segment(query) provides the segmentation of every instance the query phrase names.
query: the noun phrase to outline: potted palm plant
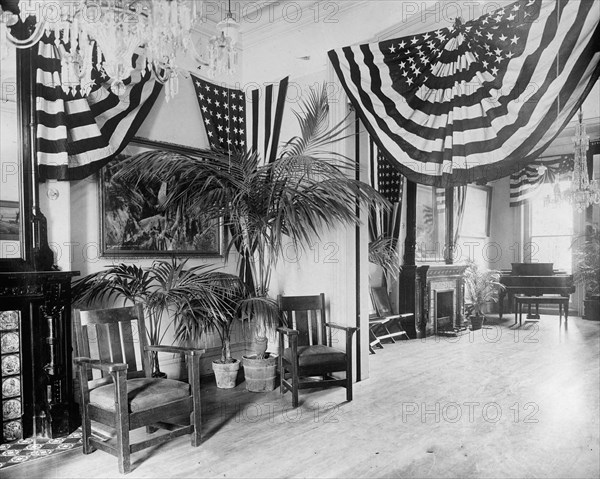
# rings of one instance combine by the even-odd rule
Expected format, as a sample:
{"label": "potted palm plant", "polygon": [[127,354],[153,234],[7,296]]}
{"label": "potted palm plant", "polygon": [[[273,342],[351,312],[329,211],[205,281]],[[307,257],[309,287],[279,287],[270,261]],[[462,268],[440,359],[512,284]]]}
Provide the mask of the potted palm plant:
{"label": "potted palm plant", "polygon": [[239,302],[247,296],[244,285],[236,275],[222,274],[215,279],[222,286],[217,293],[219,302],[221,306],[221,315],[216,315],[200,301],[193,300],[190,305],[184,312],[177,324],[175,339],[184,342],[195,341],[207,332],[216,332],[221,342],[221,351],[219,359],[213,360],[212,365],[217,387],[226,389],[235,387],[241,361],[232,357],[231,352],[231,337],[238,312]]}
{"label": "potted palm plant", "polygon": [[465,311],[471,323],[471,330],[480,330],[485,320],[485,315],[484,311],[488,303],[498,301],[499,291],[505,286],[499,282],[500,276],[500,271],[483,268],[474,262],[470,261],[467,266],[463,274],[465,289]]}
{"label": "potted palm plant", "polygon": [[230,234],[225,256],[234,248],[238,253],[240,277],[247,286],[249,295],[238,302],[238,315],[241,320],[252,324],[254,343],[261,346],[250,359],[265,360],[267,333],[279,325],[280,315],[276,301],[269,296],[271,276],[288,242],[301,249],[325,229],[332,228],[340,223],[354,224],[359,221],[356,212],[357,201],[368,207],[389,207],[387,201],[368,185],[354,179],[355,162],[331,152],[331,144],[344,138],[345,121],[329,128],[327,94],[325,84],[319,91],[312,90],[297,116],[301,134],[284,144],[276,160],[266,164],[256,152],[229,153],[221,150],[199,150],[193,155],[154,150],[138,154],[127,159],[119,173],[129,180],[142,180],[155,176],[169,184],[165,207],[182,207],[210,219],[222,218]]}
{"label": "potted palm plant", "polygon": [[591,320],[600,320],[600,232],[597,226],[592,224],[588,224],[584,233],[575,238],[571,246],[574,251],[575,268],[574,279],[576,283],[583,287],[585,296],[584,303],[584,311],[583,318]]}
{"label": "potted palm plant", "polygon": [[[222,299],[227,293],[228,286],[224,280],[228,275],[216,271],[208,265],[202,265],[186,268],[187,260],[180,261],[174,258],[169,261],[165,260],[157,260],[147,267],[122,263],[83,277],[73,283],[73,303],[75,307],[103,307],[120,300],[124,305],[142,302],[145,306],[145,313],[147,317],[147,331],[150,344],[161,344],[170,325],[173,324],[177,337],[190,337],[195,331],[190,330],[190,317],[201,312],[206,317],[211,316],[214,321],[223,320],[226,312]],[[152,352],[153,373],[154,377],[165,377],[161,371],[157,353]]]}

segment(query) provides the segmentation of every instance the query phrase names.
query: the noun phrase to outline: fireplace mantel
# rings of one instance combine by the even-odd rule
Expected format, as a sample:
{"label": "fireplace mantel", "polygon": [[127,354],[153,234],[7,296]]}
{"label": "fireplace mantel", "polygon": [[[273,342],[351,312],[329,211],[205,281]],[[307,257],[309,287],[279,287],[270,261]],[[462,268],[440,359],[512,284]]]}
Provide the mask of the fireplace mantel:
{"label": "fireplace mantel", "polygon": [[458,328],[463,324],[464,316],[464,285],[463,274],[467,266],[456,264],[432,263],[403,266],[400,276],[400,296],[399,311],[403,313],[414,313],[415,321],[414,329],[406,327],[409,337],[413,338],[426,336],[435,333],[436,325],[434,316],[436,307],[436,291],[454,291],[454,310],[453,324],[454,328]]}

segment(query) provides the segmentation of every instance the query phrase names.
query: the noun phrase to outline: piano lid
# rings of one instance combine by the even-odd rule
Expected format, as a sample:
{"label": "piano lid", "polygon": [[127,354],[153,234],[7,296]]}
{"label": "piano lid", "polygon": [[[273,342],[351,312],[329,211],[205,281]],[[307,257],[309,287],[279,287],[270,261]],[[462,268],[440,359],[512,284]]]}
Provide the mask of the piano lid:
{"label": "piano lid", "polygon": [[553,263],[511,263],[512,267],[512,275],[519,276],[552,276],[554,273],[553,267]]}

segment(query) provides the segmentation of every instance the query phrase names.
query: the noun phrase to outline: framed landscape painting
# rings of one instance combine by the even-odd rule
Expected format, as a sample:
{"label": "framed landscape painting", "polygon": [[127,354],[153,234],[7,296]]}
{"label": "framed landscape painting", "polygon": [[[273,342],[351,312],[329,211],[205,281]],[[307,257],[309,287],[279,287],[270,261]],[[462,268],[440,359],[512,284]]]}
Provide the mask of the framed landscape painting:
{"label": "framed landscape painting", "polygon": [[179,151],[183,150],[175,145],[145,140],[133,140],[119,156],[100,171],[99,187],[101,256],[170,256],[175,255],[222,256],[223,230],[221,222],[204,220],[199,216],[190,214],[186,211],[177,211],[165,210],[162,206],[162,200],[168,192],[168,183],[158,180],[145,183],[133,181],[117,180],[114,175],[120,170],[122,160],[129,156],[152,149]]}

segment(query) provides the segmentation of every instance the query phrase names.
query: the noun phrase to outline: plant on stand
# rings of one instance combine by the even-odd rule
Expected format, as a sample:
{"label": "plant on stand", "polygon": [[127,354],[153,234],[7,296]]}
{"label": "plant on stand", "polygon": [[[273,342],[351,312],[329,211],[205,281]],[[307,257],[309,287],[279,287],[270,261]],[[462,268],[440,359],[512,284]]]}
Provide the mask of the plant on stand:
{"label": "plant on stand", "polygon": [[499,297],[499,291],[505,287],[499,282],[501,271],[487,269],[480,266],[471,260],[463,274],[465,289],[465,311],[470,320],[472,330],[480,330],[486,318],[484,310],[489,302],[497,302]]}
{"label": "plant on stand", "polygon": [[591,320],[600,320],[600,231],[596,225],[592,224],[587,224],[584,232],[573,240],[571,247],[574,251],[575,268],[574,277],[575,282],[583,287],[585,296],[584,303],[584,311],[583,318]]}
{"label": "plant on stand", "polygon": [[[143,303],[145,307],[145,313],[148,318],[147,329],[149,344],[160,346],[170,325],[174,324],[176,330],[181,327],[181,319],[193,314],[192,305],[207,316],[222,318],[223,314],[222,298],[228,286],[223,283],[223,273],[217,272],[207,264],[186,268],[187,259],[182,261],[173,258],[172,260],[155,260],[149,268],[123,263],[111,266],[104,270],[86,276],[73,283],[73,302],[75,307],[105,307],[121,299],[123,306],[128,304]],[[153,377],[166,377],[161,371],[157,352],[152,352]],[[166,315],[168,323],[163,324]]]}
{"label": "plant on stand", "polygon": [[213,219],[222,218],[230,233],[226,256],[233,247],[239,254],[241,280],[246,284],[249,296],[240,300],[238,306],[239,319],[252,324],[254,343],[263,346],[255,353],[255,359],[265,358],[266,339],[269,332],[279,325],[280,315],[276,301],[269,296],[271,276],[286,245],[301,248],[318,239],[321,232],[341,224],[356,224],[359,220],[356,213],[357,202],[366,207],[389,207],[388,203],[371,186],[354,179],[356,163],[331,151],[331,144],[344,138],[345,120],[330,128],[328,124],[328,106],[325,84],[319,91],[311,90],[307,100],[301,105],[301,112],[295,112],[302,135],[293,138],[284,145],[275,161],[266,164],[256,152],[228,152],[220,150],[198,150],[194,156],[156,150],[138,154],[127,159],[119,174],[131,180],[155,177],[167,182],[169,193],[165,201],[166,207],[184,207],[189,211]]}

